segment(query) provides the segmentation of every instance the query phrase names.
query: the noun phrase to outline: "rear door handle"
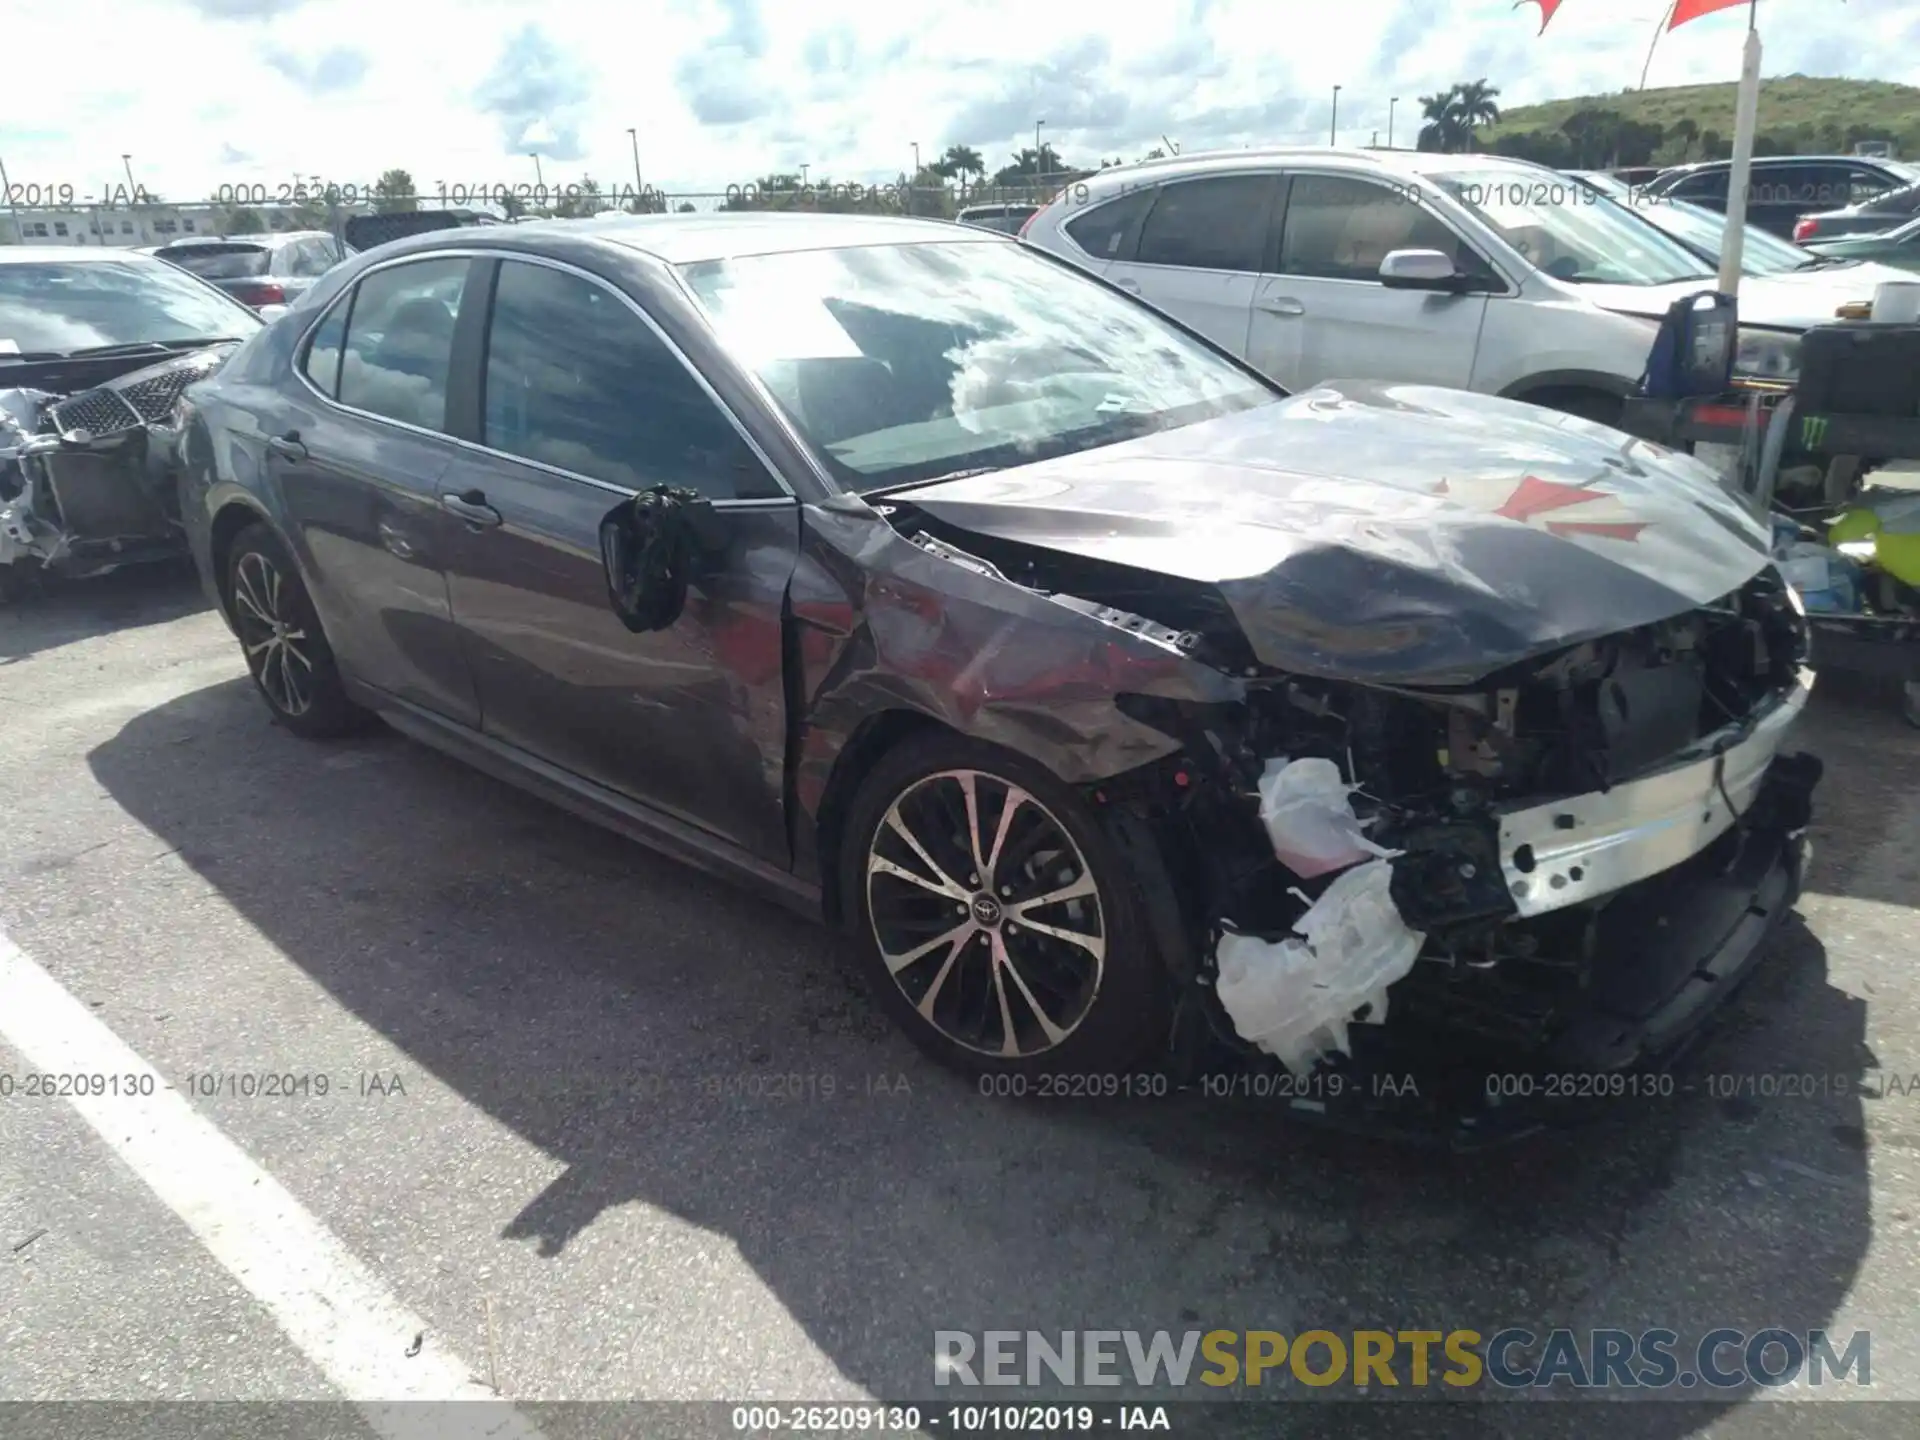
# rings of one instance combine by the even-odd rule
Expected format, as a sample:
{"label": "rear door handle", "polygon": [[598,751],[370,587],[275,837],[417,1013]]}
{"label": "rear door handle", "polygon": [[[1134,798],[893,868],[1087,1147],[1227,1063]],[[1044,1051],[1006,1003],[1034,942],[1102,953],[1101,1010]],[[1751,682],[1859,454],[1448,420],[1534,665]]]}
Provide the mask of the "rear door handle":
{"label": "rear door handle", "polygon": [[269,437],[266,442],[266,448],[272,453],[288,461],[303,462],[308,458],[309,452],[301,440],[298,431],[290,431],[282,435]]}
{"label": "rear door handle", "polygon": [[1123,278],[1113,282],[1117,287],[1131,294],[1137,295],[1141,294],[1141,286],[1137,281]]}
{"label": "rear door handle", "polygon": [[1303,303],[1291,297],[1271,297],[1256,301],[1256,307],[1264,312],[1278,316],[1293,317],[1304,315],[1305,307]]}
{"label": "rear door handle", "polygon": [[459,494],[443,494],[440,503],[445,509],[458,516],[468,525],[478,528],[494,528],[503,523],[502,515],[487,503],[484,493],[477,489],[470,489]]}

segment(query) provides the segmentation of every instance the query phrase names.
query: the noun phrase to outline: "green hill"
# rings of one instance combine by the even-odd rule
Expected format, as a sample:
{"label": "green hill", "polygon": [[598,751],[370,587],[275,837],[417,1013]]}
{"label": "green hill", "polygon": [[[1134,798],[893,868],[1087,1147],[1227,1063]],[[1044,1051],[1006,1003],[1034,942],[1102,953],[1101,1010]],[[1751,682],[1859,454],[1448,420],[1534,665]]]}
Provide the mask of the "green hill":
{"label": "green hill", "polygon": [[[1475,148],[1522,154],[1554,164],[1646,164],[1725,156],[1730,151],[1737,86],[1729,82],[1569,98],[1505,110],[1497,124],[1479,127],[1474,136]],[[1887,82],[1793,75],[1762,80],[1758,114],[1757,154],[1849,151],[1858,140],[1890,140],[1899,156],[1920,156],[1920,87]]]}

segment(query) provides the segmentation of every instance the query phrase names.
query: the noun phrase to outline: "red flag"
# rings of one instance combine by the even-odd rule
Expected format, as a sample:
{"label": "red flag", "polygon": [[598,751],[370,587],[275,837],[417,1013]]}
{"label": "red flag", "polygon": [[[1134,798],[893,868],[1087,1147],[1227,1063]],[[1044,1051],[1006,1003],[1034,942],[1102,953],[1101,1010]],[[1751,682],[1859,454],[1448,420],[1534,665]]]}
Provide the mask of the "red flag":
{"label": "red flag", "polygon": [[1684,23],[1718,11],[1749,4],[1749,0],[1675,0],[1667,28],[1668,32]]}
{"label": "red flag", "polygon": [[1553,17],[1563,0],[1517,0],[1513,8],[1517,8],[1526,3],[1537,3],[1541,11],[1541,25],[1539,33],[1543,33],[1547,25]]}

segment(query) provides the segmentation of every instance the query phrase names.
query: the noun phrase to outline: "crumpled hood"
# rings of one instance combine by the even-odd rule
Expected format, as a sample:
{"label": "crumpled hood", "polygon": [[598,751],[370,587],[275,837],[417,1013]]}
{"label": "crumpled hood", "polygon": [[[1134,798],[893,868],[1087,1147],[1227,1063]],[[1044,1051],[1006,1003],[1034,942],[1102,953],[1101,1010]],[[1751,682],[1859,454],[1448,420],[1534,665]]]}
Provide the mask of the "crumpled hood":
{"label": "crumpled hood", "polygon": [[[1738,293],[1738,319],[1744,325],[1800,330],[1834,322],[1836,308],[1846,302],[1871,299],[1879,278],[1912,278],[1893,271],[1870,279],[1870,267],[1862,265],[1767,276],[1742,276]],[[1657,286],[1584,284],[1574,287],[1582,297],[1603,309],[1655,319],[1663,318],[1672,303],[1686,296],[1717,289],[1716,280],[1704,279]]]}
{"label": "crumpled hood", "polygon": [[1403,684],[1465,684],[1522,659],[1682,613],[1735,591],[1768,563],[1768,534],[1698,461],[1608,428],[1517,402],[1432,387],[1338,381],[1269,406],[1087,452],[901,493],[897,501],[958,529],[1211,585],[1223,596],[1262,662],[1290,671]]}

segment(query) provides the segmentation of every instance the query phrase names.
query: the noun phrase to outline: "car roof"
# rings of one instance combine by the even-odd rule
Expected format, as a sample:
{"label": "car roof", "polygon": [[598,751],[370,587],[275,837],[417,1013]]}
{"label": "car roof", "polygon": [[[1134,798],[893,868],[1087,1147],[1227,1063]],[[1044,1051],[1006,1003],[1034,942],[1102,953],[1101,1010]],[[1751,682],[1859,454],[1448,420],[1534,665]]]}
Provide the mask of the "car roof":
{"label": "car roof", "polygon": [[[1753,156],[1750,163],[1753,168],[1815,164],[1858,164],[1869,168],[1898,169],[1892,157],[1824,154],[1793,154],[1789,155]],[[1730,168],[1733,163],[1729,158],[1693,162],[1668,168],[1661,171],[1662,178]]]}
{"label": "car roof", "polygon": [[1010,237],[964,227],[948,221],[905,217],[753,211],[694,214],[606,215],[583,219],[548,219],[517,225],[446,228],[388,242],[377,249],[395,255],[455,246],[463,248],[537,249],[544,240],[563,242],[585,239],[638,252],[671,266],[759,254],[911,243],[1015,243]]}
{"label": "car roof", "polygon": [[1164,179],[1256,168],[1319,165],[1365,172],[1424,175],[1466,169],[1479,171],[1496,170],[1530,173],[1549,168],[1531,161],[1484,153],[1459,154],[1317,145],[1313,146],[1261,147],[1194,152],[1106,168],[1069,183],[1102,191]]}
{"label": "car roof", "polygon": [[153,258],[130,248],[78,246],[26,246],[0,245],[0,263],[32,263],[63,262],[96,263],[123,260],[145,261]]}
{"label": "car roof", "polygon": [[328,232],[315,230],[292,232],[266,232],[255,234],[227,236],[210,235],[179,238],[165,242],[157,248],[162,251],[170,249],[214,245],[257,246],[269,248],[299,240],[315,238],[332,238]]}

